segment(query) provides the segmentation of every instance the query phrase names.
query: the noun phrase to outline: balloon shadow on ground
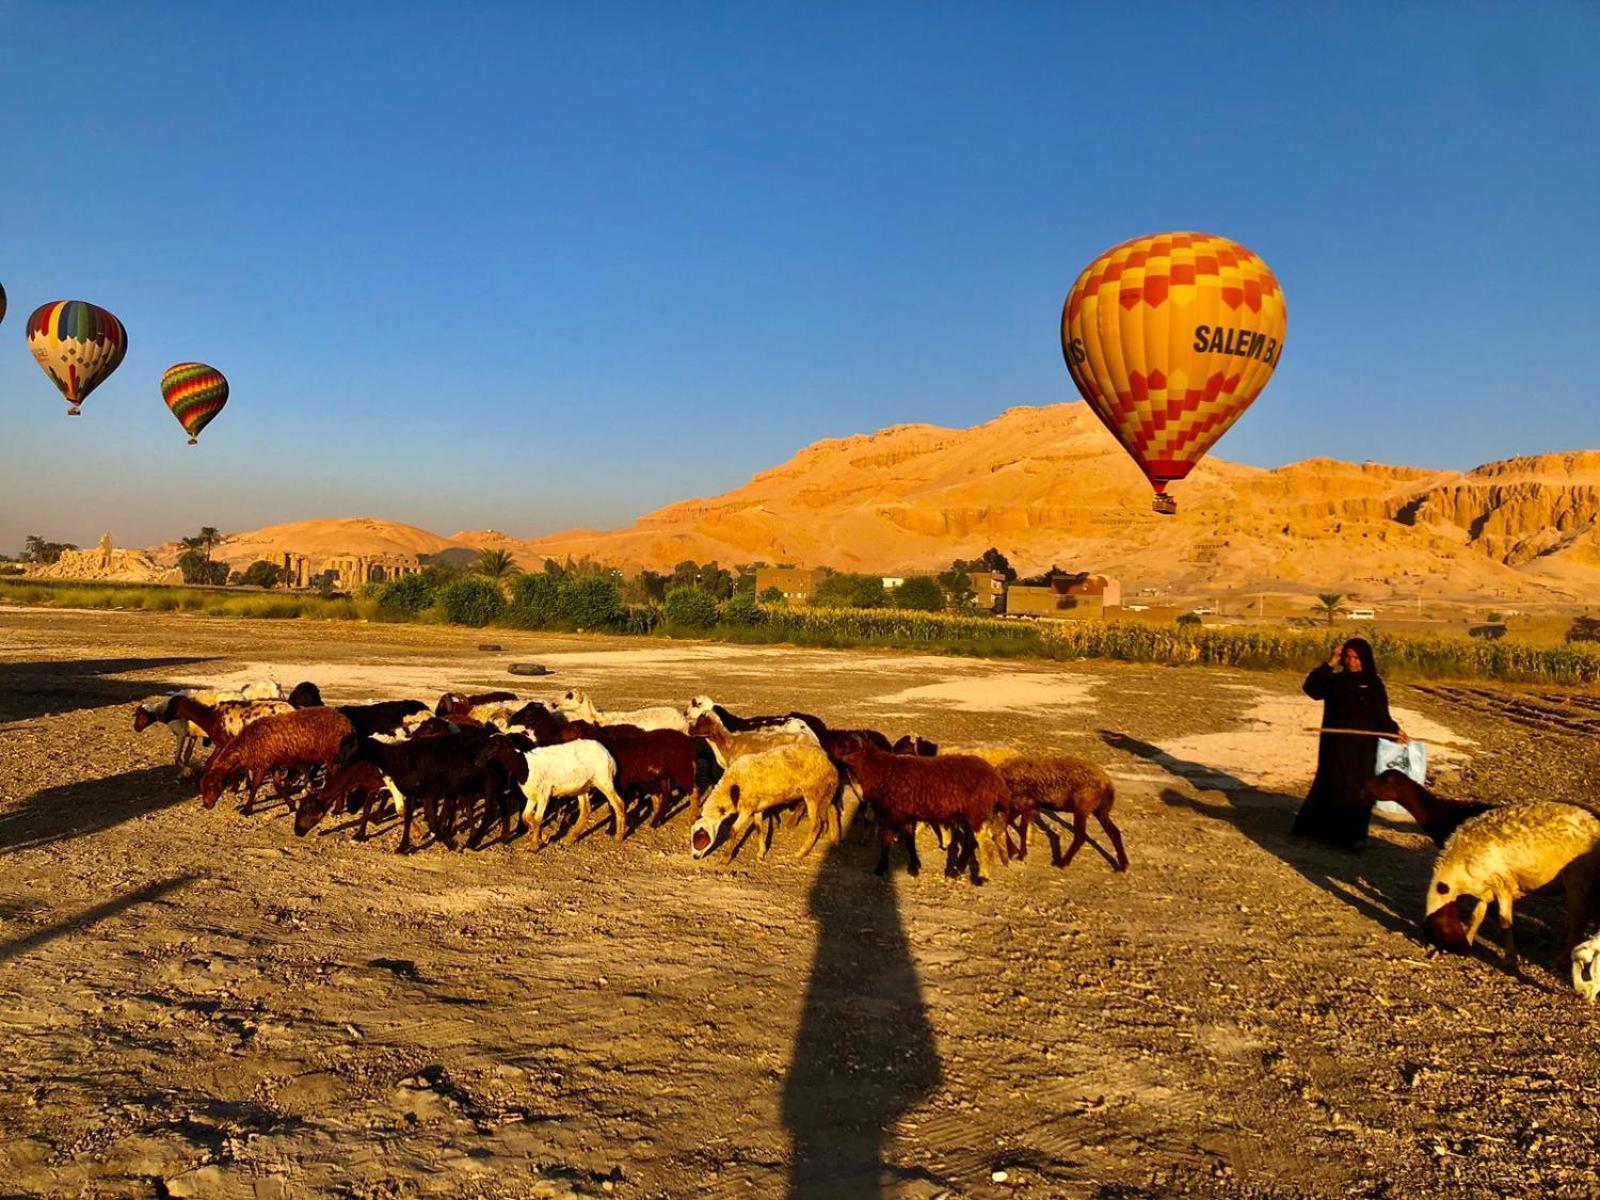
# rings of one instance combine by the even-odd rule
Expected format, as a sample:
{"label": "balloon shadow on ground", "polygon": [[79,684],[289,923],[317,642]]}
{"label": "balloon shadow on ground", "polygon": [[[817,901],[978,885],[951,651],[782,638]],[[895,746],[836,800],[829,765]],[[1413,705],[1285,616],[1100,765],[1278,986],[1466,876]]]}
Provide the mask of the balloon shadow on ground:
{"label": "balloon shadow on ground", "polygon": [[216,661],[208,657],[168,657],[0,663],[0,723],[23,721],[44,716],[127,703],[131,705],[160,693],[175,691],[187,685],[169,681],[131,680],[110,677]]}
{"label": "balloon shadow on ground", "polygon": [[1170,807],[1187,809],[1206,817],[1231,824],[1253,843],[1285,862],[1309,882],[1390,931],[1419,940],[1422,903],[1434,855],[1373,838],[1360,853],[1336,849],[1290,835],[1289,828],[1303,798],[1257,788],[1218,768],[1176,757],[1151,744],[1121,733],[1101,729],[1097,734],[1107,746],[1158,766],[1201,791],[1220,791],[1225,797],[1216,803],[1173,788],[1162,789],[1160,800]]}
{"label": "balloon shadow on ground", "polygon": [[103,831],[128,820],[164,809],[196,796],[193,781],[178,781],[170,764],[46,789],[0,811],[0,855],[40,847]]}
{"label": "balloon shadow on ground", "polygon": [[874,876],[848,841],[830,847],[809,893],[809,909],[818,924],[818,937],[803,1011],[782,1096],[782,1117],[793,1143],[793,1156],[787,1195],[793,1200],[869,1200],[912,1178],[950,1187],[931,1173],[893,1167],[884,1161],[885,1143],[894,1124],[941,1085],[942,1073],[933,1031],[891,879]]}

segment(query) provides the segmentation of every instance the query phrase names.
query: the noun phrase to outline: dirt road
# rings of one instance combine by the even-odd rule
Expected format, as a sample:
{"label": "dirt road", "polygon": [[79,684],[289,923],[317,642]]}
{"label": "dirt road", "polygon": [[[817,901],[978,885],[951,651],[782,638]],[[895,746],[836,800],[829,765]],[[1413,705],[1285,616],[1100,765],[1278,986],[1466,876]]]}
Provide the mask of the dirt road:
{"label": "dirt road", "polygon": [[[1512,980],[1489,961],[1428,955],[1414,933],[1432,848],[1411,826],[1381,822],[1360,858],[1292,843],[1285,831],[1312,764],[1317,713],[1292,676],[1108,664],[1058,665],[494,633],[500,654],[463,631],[0,610],[0,1195],[120,1196],[1123,1197],[1600,1195],[1600,1028],[1555,964],[1556,905],[1518,906],[1528,980]],[[225,804],[206,814],[173,771],[168,733],[130,731],[131,704],[173,686],[260,677],[318,680],[331,701],[509,684],[531,698],[577,684],[613,706],[712,694],[737,711],[807,710],[839,723],[1091,755],[1114,771],[1132,871],[1118,876],[1090,850],[1062,873],[1038,851],[982,889],[941,877],[929,836],[924,874],[875,879],[868,829],[803,862],[786,827],[769,858],[688,858],[687,821],[533,853],[526,844],[394,856],[397,830],[359,845],[342,829],[296,841],[282,808],[246,819]],[[1582,799],[1600,764],[1592,731],[1517,721],[1531,706],[1592,713],[1592,695],[1396,688],[1407,730],[1468,748],[1443,764],[1458,790],[1500,801],[1547,787]],[[554,670],[547,680],[513,679],[506,663],[533,659]]]}

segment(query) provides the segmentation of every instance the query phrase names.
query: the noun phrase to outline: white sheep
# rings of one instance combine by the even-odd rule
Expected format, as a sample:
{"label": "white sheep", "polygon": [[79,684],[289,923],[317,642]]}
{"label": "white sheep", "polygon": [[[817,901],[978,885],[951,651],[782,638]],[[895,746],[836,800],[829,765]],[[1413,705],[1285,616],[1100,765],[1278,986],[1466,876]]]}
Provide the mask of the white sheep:
{"label": "white sheep", "polygon": [[641,729],[670,729],[688,733],[688,721],[683,712],[671,706],[655,706],[632,710],[599,711],[584,692],[574,689],[566,692],[554,702],[556,709],[569,720],[582,720],[598,725],[632,725]]}
{"label": "white sheep", "polygon": [[736,759],[707,795],[691,831],[691,855],[698,860],[715,846],[722,828],[730,817],[735,818],[729,839],[736,842],[756,820],[767,817],[759,854],[764,859],[771,843],[771,817],[776,810],[799,799],[811,822],[810,838],[796,857],[809,855],[825,829],[831,829],[830,836],[835,845],[839,840],[841,826],[837,818],[830,825],[829,816],[839,789],[839,773],[825,752],[816,745],[789,744]]}
{"label": "white sheep", "polygon": [[1575,945],[1571,955],[1572,984],[1579,995],[1593,1005],[1600,996],[1600,931]]}
{"label": "white sheep", "polygon": [[527,778],[518,784],[526,798],[521,820],[525,826],[531,825],[534,845],[539,846],[543,821],[552,797],[578,797],[579,815],[565,841],[570,843],[576,840],[588,822],[590,811],[589,793],[592,789],[604,796],[613,814],[615,836],[620,841],[626,834],[626,814],[623,802],[615,787],[616,763],[600,743],[588,740],[578,740],[566,743],[529,749],[523,752],[527,765]]}
{"label": "white sheep", "polygon": [[[183,695],[212,708],[224,701],[284,699],[284,692],[276,682],[263,680],[248,682],[237,689],[185,689],[165,694],[140,703],[138,707],[153,720],[158,720],[171,700]],[[203,730],[182,718],[164,722],[175,739],[174,764],[178,767],[181,777],[198,772],[193,760],[196,748],[203,748],[210,742]]]}
{"label": "white sheep", "polygon": [[[1472,945],[1491,901],[1497,905],[1504,936],[1504,961],[1514,971],[1517,962],[1513,931],[1513,904],[1525,895],[1561,882],[1566,888],[1568,916],[1565,946],[1571,948],[1582,927],[1600,849],[1600,819],[1584,808],[1550,801],[1530,801],[1496,808],[1464,822],[1448,840],[1435,862],[1427,899],[1425,927],[1430,940],[1446,949],[1463,950]],[[1461,925],[1460,900],[1468,895],[1478,901],[1468,926]]]}

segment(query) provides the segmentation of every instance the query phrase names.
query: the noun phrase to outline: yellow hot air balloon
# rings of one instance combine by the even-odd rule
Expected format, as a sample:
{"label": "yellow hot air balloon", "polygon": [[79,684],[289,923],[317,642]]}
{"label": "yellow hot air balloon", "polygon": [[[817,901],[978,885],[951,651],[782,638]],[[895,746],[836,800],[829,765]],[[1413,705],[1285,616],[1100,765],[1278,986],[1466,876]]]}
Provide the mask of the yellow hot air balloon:
{"label": "yellow hot air balloon", "polygon": [[1068,369],[1086,402],[1145,473],[1155,490],[1155,511],[1170,514],[1177,508],[1165,485],[1183,478],[1261,393],[1283,353],[1287,311],[1279,284],[1263,260],[1237,242],[1200,232],[1161,233],[1128,241],[1100,255],[1081,274],[1070,291],[1062,315],[1061,338]]}

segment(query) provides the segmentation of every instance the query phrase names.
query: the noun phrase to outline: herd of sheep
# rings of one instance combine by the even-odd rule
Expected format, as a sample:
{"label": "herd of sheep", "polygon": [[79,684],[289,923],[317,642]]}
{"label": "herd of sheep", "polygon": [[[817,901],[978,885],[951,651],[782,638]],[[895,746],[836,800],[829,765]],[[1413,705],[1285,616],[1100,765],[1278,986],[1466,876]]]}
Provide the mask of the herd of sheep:
{"label": "herd of sheep", "polygon": [[[740,717],[701,695],[687,706],[603,711],[580,691],[522,704],[513,693],[445,694],[431,707],[416,699],[327,707],[314,683],[301,683],[286,697],[275,683],[259,683],[234,692],[183,691],[136,707],[134,730],[165,723],[176,737],[179,771],[193,772],[196,748],[209,741],[215,748],[200,774],[200,796],[206,808],[242,782],[247,813],[265,785],[295,808],[295,833],[305,835],[330,813],[358,814],[356,838],[392,807],[403,829],[398,851],[411,852],[413,820],[420,813],[433,840],[454,848],[459,832],[476,849],[497,825],[503,841],[528,831],[528,844],[541,847],[552,801],[571,798],[577,808],[565,840],[575,841],[591,823],[591,796],[603,799],[615,837],[627,836],[629,802],[646,802],[645,819],[657,827],[681,807],[699,807],[689,832],[690,852],[696,859],[759,828],[759,854],[764,857],[783,811],[810,825],[800,856],[808,854],[825,833],[835,845],[853,814],[864,807],[877,821],[880,843],[876,873],[887,873],[892,844],[902,842],[913,874],[920,869],[914,835],[918,824],[932,827],[947,852],[946,873],[985,881],[998,863],[1026,856],[1028,828],[1051,813],[1072,820],[1072,840],[1055,865],[1066,867],[1086,840],[1091,816],[1109,838],[1119,872],[1129,865],[1119,829],[1111,817],[1115,788],[1103,768],[1082,758],[1029,755],[1005,746],[942,747],[910,734],[893,743],[872,729],[838,729],[807,713]],[[1441,849],[1430,880],[1423,933],[1435,945],[1460,952],[1470,948],[1491,906],[1498,911],[1506,963],[1514,969],[1513,904],[1534,891],[1564,889],[1568,899],[1567,939],[1574,987],[1590,1003],[1600,997],[1600,931],[1587,927],[1600,913],[1600,819],[1586,809],[1542,800],[1494,807],[1447,800],[1393,771],[1368,783],[1367,799],[1401,804]],[[1477,902],[1464,924],[1462,900]]]}
{"label": "herd of sheep", "polygon": [[232,693],[187,691],[141,703],[134,712],[135,731],[165,723],[176,737],[178,769],[192,772],[196,748],[208,741],[215,748],[200,774],[200,797],[208,810],[231,788],[243,784],[245,813],[266,785],[295,807],[295,833],[305,835],[330,813],[359,813],[356,837],[364,839],[371,819],[393,807],[402,827],[399,852],[412,851],[414,819],[420,814],[434,840],[454,848],[458,834],[476,849],[498,824],[503,841],[529,830],[528,845],[541,846],[552,801],[571,798],[577,809],[566,840],[576,840],[591,823],[591,797],[603,800],[616,838],[627,835],[629,802],[646,801],[648,821],[658,826],[681,806],[699,807],[689,835],[691,855],[699,859],[727,840],[735,845],[760,824],[760,855],[766,856],[779,815],[789,808],[810,824],[801,857],[825,834],[837,844],[849,817],[864,807],[877,819],[882,847],[876,871],[886,874],[892,843],[903,842],[913,874],[920,868],[913,835],[919,823],[932,826],[947,849],[947,872],[983,882],[999,862],[1026,855],[1028,827],[1052,813],[1072,819],[1073,839],[1057,865],[1066,866],[1087,839],[1092,816],[1111,841],[1117,871],[1128,866],[1121,835],[1111,816],[1115,792],[1108,774],[1093,762],[1062,756],[1030,756],[1002,746],[944,748],[910,735],[893,744],[875,729],[834,729],[810,713],[740,717],[702,695],[683,709],[665,706],[604,712],[580,691],[568,691],[551,702],[520,702],[513,693],[445,694],[431,707],[415,699],[327,707],[314,683],[301,683],[286,698],[276,684],[262,682]]}

